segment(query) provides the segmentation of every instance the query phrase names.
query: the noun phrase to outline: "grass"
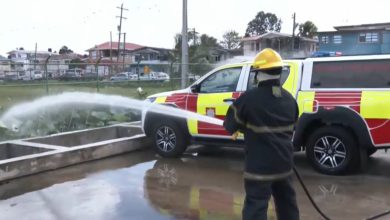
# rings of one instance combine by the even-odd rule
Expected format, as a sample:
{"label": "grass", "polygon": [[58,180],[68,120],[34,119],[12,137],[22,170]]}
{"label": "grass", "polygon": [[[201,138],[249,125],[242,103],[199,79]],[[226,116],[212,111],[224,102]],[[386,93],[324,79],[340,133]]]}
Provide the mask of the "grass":
{"label": "grass", "polygon": [[61,82],[52,80],[48,84],[48,93],[46,90],[46,84],[43,82],[30,82],[4,83],[0,84],[0,115],[15,104],[26,102],[44,96],[57,94],[65,92],[88,92],[115,95],[119,95],[133,98],[142,99],[146,96],[140,96],[137,91],[137,87],[141,87],[146,93],[146,95],[150,95],[161,92],[179,89],[180,85],[180,80],[173,80],[170,82],[161,83],[163,82],[101,82],[97,83],[96,81],[82,82],[78,81],[70,82]]}

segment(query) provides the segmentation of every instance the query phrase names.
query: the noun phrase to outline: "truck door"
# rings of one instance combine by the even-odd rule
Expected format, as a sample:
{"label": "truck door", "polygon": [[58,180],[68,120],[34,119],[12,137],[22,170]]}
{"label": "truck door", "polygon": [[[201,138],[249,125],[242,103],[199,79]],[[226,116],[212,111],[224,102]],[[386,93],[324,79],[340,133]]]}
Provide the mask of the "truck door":
{"label": "truck door", "polygon": [[[241,89],[239,85],[241,84],[243,67],[239,66],[240,67],[232,67],[218,70],[209,76],[198,85],[197,113],[217,118],[223,120],[231,103],[237,98],[239,97]],[[196,136],[204,136],[227,137],[228,134],[223,127],[198,121],[196,129],[189,129],[193,131],[196,130],[196,132],[190,132]]]}

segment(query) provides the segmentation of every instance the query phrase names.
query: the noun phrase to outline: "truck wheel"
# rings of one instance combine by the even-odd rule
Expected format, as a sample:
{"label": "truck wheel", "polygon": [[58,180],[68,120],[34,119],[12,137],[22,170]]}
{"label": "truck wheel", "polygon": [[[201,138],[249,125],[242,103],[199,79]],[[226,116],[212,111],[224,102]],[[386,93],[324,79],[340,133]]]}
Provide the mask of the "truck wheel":
{"label": "truck wheel", "polygon": [[182,128],[173,121],[167,120],[161,120],[155,124],[152,134],[151,134],[153,138],[155,151],[162,157],[178,157],[182,155],[186,149],[188,145],[189,136],[184,132]]}
{"label": "truck wheel", "polygon": [[359,162],[359,153],[357,144],[352,135],[348,131],[341,127],[331,126],[327,126],[318,129],[312,133],[308,140],[306,148],[306,156],[315,169],[324,174],[337,175],[345,173],[359,168],[358,164]]}

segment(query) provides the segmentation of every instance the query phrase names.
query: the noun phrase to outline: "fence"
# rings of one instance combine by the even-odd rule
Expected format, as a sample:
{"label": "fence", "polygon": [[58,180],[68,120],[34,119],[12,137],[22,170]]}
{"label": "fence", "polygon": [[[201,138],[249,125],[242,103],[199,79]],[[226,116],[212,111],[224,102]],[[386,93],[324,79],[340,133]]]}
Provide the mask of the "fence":
{"label": "fence", "polygon": [[[114,94],[141,99],[148,95],[160,92],[180,89],[181,85],[180,63],[168,64],[136,64],[123,66],[122,64],[116,65],[109,65],[100,63],[90,64],[81,63],[77,64],[68,64],[48,63],[39,65],[9,66],[8,68],[0,65],[0,114],[12,106],[21,102],[28,101],[38,97],[72,91],[90,92],[94,92],[106,94]],[[190,73],[188,76],[187,86],[216,66],[211,65],[197,64],[190,64]],[[139,87],[143,89],[143,93],[136,92]]]}
{"label": "fence", "polygon": [[[150,95],[161,92],[167,91],[176,90],[181,88],[180,63],[166,64],[157,64],[109,65],[101,63],[89,64],[82,63],[76,64],[62,64],[48,62],[43,64],[27,65],[0,65],[0,121],[3,114],[9,109],[17,104],[33,100],[40,97],[68,92],[85,92],[118,95],[139,99],[143,99]],[[30,121],[18,125],[20,130],[23,125],[25,133],[22,135],[16,135],[12,132],[6,131],[0,127],[0,141],[26,137],[86,128],[103,126],[115,121],[124,121],[134,119],[131,113],[127,112],[119,114],[112,114],[111,109],[99,109],[99,115],[106,114],[104,122],[97,117],[93,118],[90,113],[84,113],[91,110],[78,110],[73,108],[67,112],[56,112],[62,117],[56,117],[45,112],[35,117],[42,119],[38,120],[29,118]],[[187,86],[215,67],[214,65],[198,64],[190,64],[190,73],[188,76]],[[89,118],[88,125],[85,125],[87,120],[76,118],[80,116]],[[141,87],[142,93],[137,89]],[[70,122],[64,124],[63,121]]]}

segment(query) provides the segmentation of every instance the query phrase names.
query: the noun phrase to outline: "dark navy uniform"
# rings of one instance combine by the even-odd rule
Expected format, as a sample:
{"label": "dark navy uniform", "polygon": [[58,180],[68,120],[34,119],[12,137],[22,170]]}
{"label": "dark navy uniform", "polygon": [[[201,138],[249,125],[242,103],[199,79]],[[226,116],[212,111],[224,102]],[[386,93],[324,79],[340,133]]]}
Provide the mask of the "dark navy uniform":
{"label": "dark navy uniform", "polygon": [[266,220],[269,198],[273,195],[275,203],[277,215],[279,220],[292,220],[299,219],[299,211],[296,203],[295,192],[291,184],[291,177],[293,165],[293,153],[292,138],[294,127],[298,117],[298,110],[296,102],[289,92],[280,87],[280,81],[273,79],[260,82],[257,88],[252,89],[242,94],[229,108],[224,124],[227,131],[232,134],[240,130],[244,135],[246,146],[245,170],[244,175],[246,195],[243,213],[243,220]]}

